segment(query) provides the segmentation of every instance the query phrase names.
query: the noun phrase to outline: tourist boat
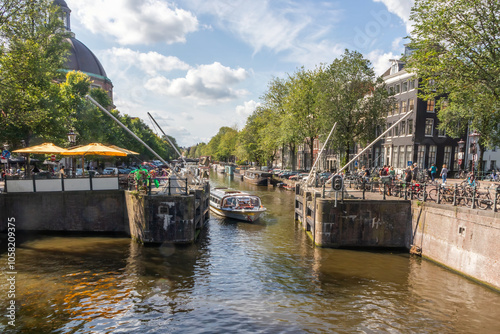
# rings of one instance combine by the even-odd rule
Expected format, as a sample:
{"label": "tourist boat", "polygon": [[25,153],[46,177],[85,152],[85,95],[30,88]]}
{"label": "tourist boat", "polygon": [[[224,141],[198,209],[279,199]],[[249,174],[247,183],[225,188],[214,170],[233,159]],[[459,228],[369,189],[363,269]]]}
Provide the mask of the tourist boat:
{"label": "tourist boat", "polygon": [[210,196],[210,209],[217,214],[231,218],[251,222],[255,222],[266,209],[262,205],[260,198],[258,196],[223,187],[211,189]]}
{"label": "tourist boat", "polygon": [[255,185],[262,186],[267,186],[269,181],[272,177],[272,173],[267,172],[263,171],[253,170],[245,170],[244,177],[244,181],[248,182]]}

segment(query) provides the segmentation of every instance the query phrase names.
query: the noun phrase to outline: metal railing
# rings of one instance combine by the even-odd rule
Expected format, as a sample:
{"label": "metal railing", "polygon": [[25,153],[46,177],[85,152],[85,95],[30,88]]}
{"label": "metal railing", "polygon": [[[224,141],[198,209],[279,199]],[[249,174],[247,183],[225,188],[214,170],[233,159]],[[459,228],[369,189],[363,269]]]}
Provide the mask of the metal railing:
{"label": "metal railing", "polygon": [[[445,185],[433,183],[408,183],[401,181],[389,180],[388,182],[357,180],[344,180],[344,187],[342,191],[342,198],[345,198],[344,192],[348,193],[351,198],[356,192],[361,199],[366,199],[368,193],[378,193],[384,201],[396,198],[407,200],[417,200],[423,202],[433,202],[439,204],[446,204],[456,206],[462,206],[474,209],[489,210],[496,212],[500,209],[500,186],[496,184],[486,187],[481,187],[479,185],[468,185],[465,181],[460,184],[449,185]],[[335,191],[322,186],[322,197],[326,197],[328,193],[329,195]]]}

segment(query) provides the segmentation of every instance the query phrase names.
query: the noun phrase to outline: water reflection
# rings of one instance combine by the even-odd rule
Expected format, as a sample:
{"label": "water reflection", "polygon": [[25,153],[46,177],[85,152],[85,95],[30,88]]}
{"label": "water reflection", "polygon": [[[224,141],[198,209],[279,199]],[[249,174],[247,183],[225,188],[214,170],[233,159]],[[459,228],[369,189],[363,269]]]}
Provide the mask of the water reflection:
{"label": "water reflection", "polygon": [[[316,333],[497,333],[500,326],[500,295],[495,292],[428,262],[404,253],[380,253],[316,248],[300,226],[293,221],[293,193],[244,183],[215,176],[212,183],[237,187],[260,196],[268,210],[258,223],[248,223],[212,216],[199,242],[186,247],[144,247],[127,238],[89,238],[44,236],[25,242],[16,250],[17,278],[17,315],[15,328],[9,327],[5,316],[0,319],[0,332],[6,333]],[[1,275],[0,296],[7,295],[8,285]],[[6,254],[0,256],[0,271],[6,273]],[[3,296],[0,300],[0,310],[6,310],[8,300]]]}

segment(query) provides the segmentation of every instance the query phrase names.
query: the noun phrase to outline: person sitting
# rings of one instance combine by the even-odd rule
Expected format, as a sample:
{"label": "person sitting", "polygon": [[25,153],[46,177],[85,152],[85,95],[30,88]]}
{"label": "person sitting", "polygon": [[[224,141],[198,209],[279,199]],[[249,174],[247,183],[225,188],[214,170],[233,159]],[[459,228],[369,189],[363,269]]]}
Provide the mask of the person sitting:
{"label": "person sitting", "polygon": [[477,186],[476,185],[476,182],[475,177],[473,173],[470,173],[468,178],[467,181],[467,185],[473,187]]}

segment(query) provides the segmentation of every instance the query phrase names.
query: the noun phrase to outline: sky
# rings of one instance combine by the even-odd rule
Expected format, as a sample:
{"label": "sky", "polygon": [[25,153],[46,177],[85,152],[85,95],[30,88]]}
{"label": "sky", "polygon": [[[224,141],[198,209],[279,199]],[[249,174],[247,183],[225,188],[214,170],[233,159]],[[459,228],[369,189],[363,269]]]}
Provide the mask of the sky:
{"label": "sky", "polygon": [[208,141],[224,126],[243,128],[249,115],[256,109],[272,78],[284,78],[301,67],[312,69],[321,64],[329,64],[344,53],[345,49],[358,51],[371,61],[376,74],[380,75],[390,67],[389,59],[400,58],[411,29],[409,17],[413,0],[208,0],[183,0],[179,1],[153,0],[65,0],[71,11],[71,28],[76,38],[90,48],[99,59],[114,87],[114,104],[121,113],[141,118],[153,129],[147,113],[151,113],[165,133],[174,137],[179,145],[185,147]]}

